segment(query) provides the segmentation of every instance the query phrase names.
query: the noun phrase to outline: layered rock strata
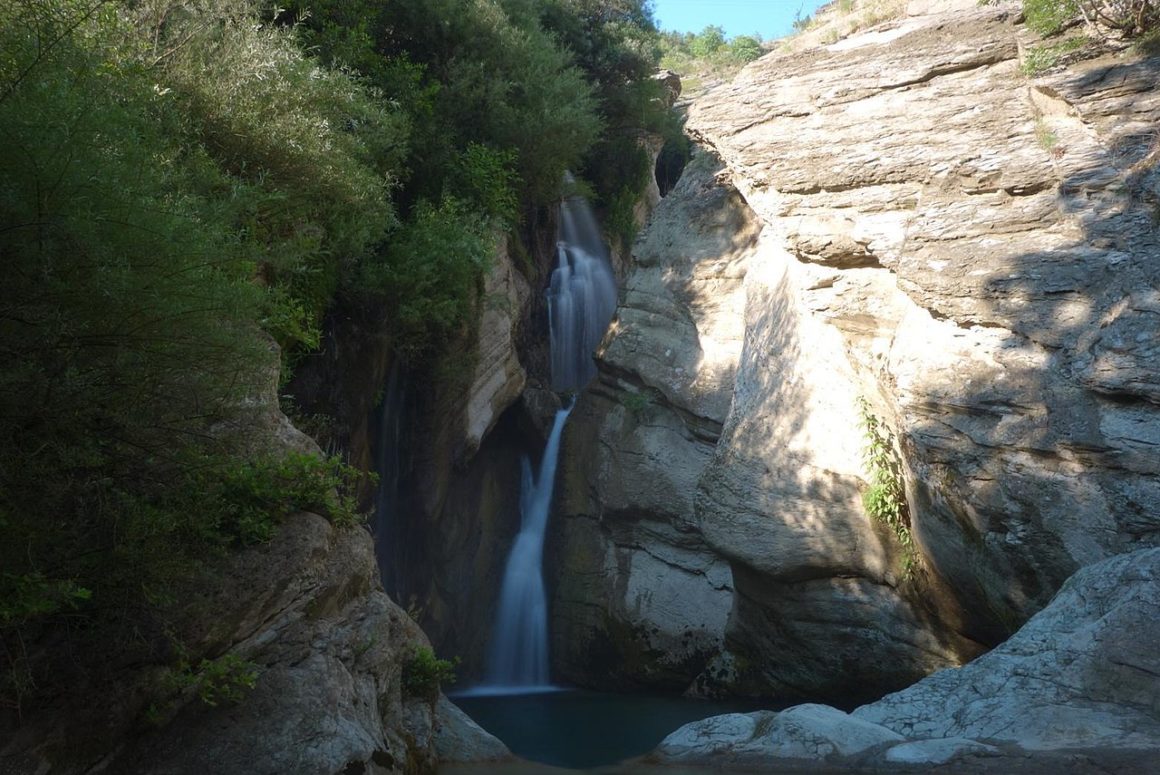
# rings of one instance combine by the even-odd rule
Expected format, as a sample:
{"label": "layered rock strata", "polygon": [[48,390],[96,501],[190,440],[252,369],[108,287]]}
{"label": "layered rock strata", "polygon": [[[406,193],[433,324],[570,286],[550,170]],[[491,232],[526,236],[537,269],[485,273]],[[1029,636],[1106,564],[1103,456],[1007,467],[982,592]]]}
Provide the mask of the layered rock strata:
{"label": "layered rock strata", "polygon": [[[583,400],[573,442],[598,460],[570,486],[563,528],[577,552],[562,551],[562,578],[610,575],[604,582],[560,582],[557,625],[572,638],[629,623],[657,662],[674,655],[643,636],[666,620],[625,594],[635,574],[617,555],[653,546],[628,515],[680,513],[701,556],[728,559],[734,593],[725,639],[750,688],[780,696],[817,697],[882,692],[997,644],[1043,606],[1077,568],[1156,542],[1160,534],[1160,400],[1156,353],[1160,320],[1160,236],[1155,223],[1160,190],[1154,129],[1160,116],[1160,59],[1104,48],[1034,79],[1022,73],[1019,52],[1036,43],[1009,7],[973,8],[902,18],[824,48],[759,60],[691,106],[688,129],[723,159],[727,177],[753,211],[740,235],[757,246],[744,265],[745,280],[718,322],[744,343],[718,387],[699,387],[703,347],[686,332],[684,301],[666,291],[692,281],[680,257],[688,229],[663,222],[665,208],[685,209],[676,190],[662,205],[644,243],[601,359],[601,382]],[[894,437],[908,504],[900,531],[885,530],[867,518],[859,497],[874,476],[864,461],[866,413]],[[712,417],[712,434],[640,448],[658,429],[635,430],[625,406],[642,387],[657,397],[644,404],[657,417]],[[661,291],[637,292],[648,280],[651,262],[665,267]],[[666,229],[674,229],[668,255],[647,259]],[[646,502],[655,482],[677,508]],[[716,401],[729,403],[727,413],[697,410]]]}
{"label": "layered rock strata", "polygon": [[[1113,52],[1031,80],[1020,73],[1019,47],[1032,44],[1014,12],[1000,7],[905,19],[842,43],[789,57],[766,57],[692,107],[689,128],[723,156],[739,189],[785,252],[785,271],[816,279],[797,295],[774,294],[795,316],[769,348],[790,367],[758,401],[784,422],[793,416],[778,408],[779,392],[833,382],[809,379],[819,364],[814,327],[841,338],[854,381],[827,399],[833,412],[845,412],[859,390],[898,436],[906,470],[913,535],[927,566],[948,583],[964,616],[963,632],[994,644],[1042,606],[1076,568],[1157,540],[1160,531],[1160,468],[1155,359],[1160,242],[1155,221],[1157,190],[1153,133],[1160,110],[1160,60]],[[703,522],[711,543],[717,535],[709,524],[729,524],[738,509],[710,486],[704,494]],[[797,354],[782,346],[795,338],[807,344]],[[849,433],[841,446],[858,445]]]}
{"label": "layered rock strata", "polygon": [[551,632],[554,664],[561,676],[587,685],[684,689],[721,649],[725,623],[732,600],[732,580],[728,564],[706,547],[695,520],[693,499],[697,481],[710,458],[727,412],[743,331],[732,310],[742,302],[745,268],[757,249],[759,228],[732,190],[716,180],[721,165],[706,153],[693,161],[677,188],[663,201],[635,247],[618,314],[598,360],[599,379],[581,395],[566,432],[548,571],[554,579]]}

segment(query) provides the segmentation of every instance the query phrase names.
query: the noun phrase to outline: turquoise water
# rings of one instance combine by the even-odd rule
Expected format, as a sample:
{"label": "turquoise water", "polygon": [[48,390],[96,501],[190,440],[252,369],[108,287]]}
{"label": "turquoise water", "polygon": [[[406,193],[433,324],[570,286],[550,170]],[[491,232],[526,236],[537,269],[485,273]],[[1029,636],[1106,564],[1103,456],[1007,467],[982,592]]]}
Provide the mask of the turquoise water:
{"label": "turquoise water", "polygon": [[[532,694],[497,696],[451,696],[452,700],[482,727],[503,741],[518,756],[529,761],[560,768],[581,769],[604,768],[648,753],[666,736],[686,723],[722,713],[751,711],[764,707],[751,702],[691,700],[677,697],[657,697],[607,694],[575,690],[561,690]],[[447,769],[447,772],[507,772],[548,773],[554,770],[533,766],[520,770],[509,763],[498,769],[481,768]],[[677,770],[666,767],[662,772],[675,774]],[[610,771],[624,772],[629,770],[618,768]]]}

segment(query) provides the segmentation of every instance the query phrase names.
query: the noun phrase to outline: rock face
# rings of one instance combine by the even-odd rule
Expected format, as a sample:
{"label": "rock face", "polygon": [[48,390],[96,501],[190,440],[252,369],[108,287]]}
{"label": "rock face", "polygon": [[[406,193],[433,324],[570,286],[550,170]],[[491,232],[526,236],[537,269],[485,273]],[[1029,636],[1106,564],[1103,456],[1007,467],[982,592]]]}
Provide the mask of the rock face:
{"label": "rock face", "polygon": [[[1019,73],[1018,45],[1028,42],[1014,12],[992,8],[910,18],[831,47],[760,60],[692,107],[688,127],[723,156],[738,187],[784,252],[777,271],[802,279],[772,289],[766,304],[777,325],[749,327],[777,369],[755,399],[775,428],[803,421],[788,455],[825,460],[835,477],[819,498],[800,496],[781,451],[740,458],[741,477],[763,476],[757,461],[771,462],[775,480],[759,510],[825,513],[823,536],[840,538],[843,509],[828,502],[849,501],[853,475],[825,445],[857,449],[857,434],[819,434],[806,407],[823,403],[842,427],[854,397],[861,392],[897,435],[904,460],[914,538],[926,562],[957,599],[965,635],[994,644],[1040,607],[1077,567],[1156,541],[1160,527],[1160,457],[1146,453],[1157,445],[1156,345],[1160,242],[1155,225],[1157,182],[1149,129],[1160,115],[1159,60],[1111,54],[1032,81]],[[712,486],[704,488],[702,529],[717,544],[743,508]],[[801,542],[767,562],[811,564]],[[729,426],[744,435],[752,404],[734,404],[748,411]],[[874,558],[862,551],[853,564],[874,575]],[[840,336],[846,357],[827,362],[840,352],[825,342]]]}
{"label": "rock face", "polygon": [[[71,709],[44,720],[47,728],[32,722],[0,752],[0,769],[11,773],[100,771],[167,773],[268,773],[409,772],[433,768],[447,738],[463,741],[463,750],[489,759],[501,755],[502,745],[468,721],[456,717],[446,706],[423,698],[408,698],[401,677],[406,662],[428,641],[418,627],[381,589],[369,537],[359,528],[336,529],[320,516],[303,513],[289,517],[271,542],[234,557],[210,586],[189,592],[173,633],[187,646],[189,663],[241,664],[257,676],[252,689],[239,691],[239,702],[229,702],[211,692],[235,689],[228,670],[216,676],[209,668],[190,674],[196,680],[168,680],[158,673],[126,675],[96,717],[86,718],[82,709]],[[107,733],[100,759],[75,761],[69,747],[102,727]],[[122,742],[109,754],[110,739]]]}
{"label": "rock face", "polygon": [[1160,548],[1121,555],[1082,569],[1067,582],[1051,603],[1001,646],[963,668],[943,670],[907,689],[854,712],[853,717],[882,725],[913,739],[959,737],[1015,743],[1027,750],[1101,748],[1160,749],[1160,655],[1154,646],[1160,634]]}
{"label": "rock face", "polygon": [[745,267],[756,248],[758,228],[733,191],[714,180],[720,165],[707,153],[693,162],[678,187],[660,204],[646,233],[638,240],[617,318],[599,356],[599,378],[580,398],[565,435],[548,570],[555,589],[552,605],[552,651],[555,670],[568,680],[611,688],[629,686],[683,690],[720,650],[733,591],[729,566],[706,547],[695,522],[693,497],[697,481],[709,459],[727,411],[743,330],[730,310],[740,303]]}
{"label": "rock face", "polygon": [[1147,771],[1154,768],[1160,739],[1160,656],[1152,646],[1160,633],[1160,549],[1146,549],[1087,566],[1069,580],[1052,602],[1006,643],[967,666],[940,671],[909,688],[847,714],[825,706],[803,705],[778,713],[735,714],[711,718],[685,726],[664,740],[653,756],[661,760],[713,764],[770,765],[774,759],[822,762],[853,767],[960,765],[955,771],[1049,771],[1051,763],[1066,764],[1070,771]]}
{"label": "rock face", "polygon": [[[1160,235],[1155,224],[1160,185],[1154,131],[1160,113],[1160,59],[1109,50],[1032,79],[1020,71],[1020,51],[1035,42],[1011,8],[956,5],[948,12],[902,18],[829,46],[759,60],[691,106],[688,129],[724,161],[719,190],[737,187],[746,227],[731,226],[740,241],[753,246],[712,322],[735,344],[716,371],[699,322],[675,288],[695,286],[699,266],[681,258],[693,224],[678,190],[662,201],[630,273],[619,316],[601,354],[601,381],[583,398],[569,444],[595,460],[570,472],[565,502],[556,616],[564,664],[577,664],[598,633],[627,622],[654,664],[684,653],[642,634],[665,628],[666,616],[624,595],[641,577],[624,558],[659,545],[642,527],[654,520],[682,526],[689,551],[730,562],[733,600],[723,643],[744,686],[781,697],[869,699],[996,645],[1043,606],[1076,569],[1160,540],[1160,360]],[[864,460],[863,412],[872,415],[892,436],[909,507],[898,536],[867,517],[860,497],[873,477]]]}
{"label": "rock face", "polygon": [[466,415],[466,443],[469,453],[474,453],[487,433],[493,428],[502,412],[518,399],[526,384],[526,373],[516,350],[517,325],[527,308],[530,292],[528,281],[513,267],[506,245],[501,245],[491,270],[484,284],[483,307],[478,328],[478,342],[476,346],[476,362],[472,383],[468,391]]}

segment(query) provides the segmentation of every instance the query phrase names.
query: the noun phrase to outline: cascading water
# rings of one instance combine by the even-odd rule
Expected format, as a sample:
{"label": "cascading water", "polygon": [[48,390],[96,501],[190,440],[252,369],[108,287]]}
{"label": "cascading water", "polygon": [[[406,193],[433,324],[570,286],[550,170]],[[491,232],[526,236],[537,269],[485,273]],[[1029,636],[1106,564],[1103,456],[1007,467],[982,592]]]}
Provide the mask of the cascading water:
{"label": "cascading water", "polygon": [[617,291],[607,252],[595,217],[585,198],[574,196],[565,200],[560,207],[560,238],[557,245],[557,266],[551,276],[548,298],[550,331],[552,388],[557,391],[574,391],[583,387],[596,374],[592,355],[602,339],[615,310]]}
{"label": "cascading water", "polygon": [[533,690],[548,685],[547,602],[542,570],[544,543],[563,428],[570,411],[570,407],[557,412],[542,459],[538,476],[533,476],[530,461],[524,457],[520,504],[522,520],[520,529],[508,559],[501,590],[494,634],[489,654],[487,682],[490,686],[515,691]]}
{"label": "cascading water", "polygon": [[399,536],[398,514],[401,435],[405,393],[399,368],[397,364],[390,371],[379,410],[377,443],[375,449],[375,469],[378,477],[373,526],[375,552],[384,589],[396,600],[400,599],[399,575],[401,569],[397,567],[401,554],[398,548],[407,544]]}
{"label": "cascading water", "polygon": [[[571,405],[557,412],[537,475],[533,475],[530,461],[524,460],[521,494],[521,527],[509,556],[503,580],[484,687],[478,693],[525,692],[549,687],[547,598],[543,577],[543,549],[564,425],[571,410]],[[595,218],[586,200],[573,196],[561,204],[557,265],[551,276],[548,298],[550,329],[552,385],[556,391],[579,391],[596,373],[592,357],[615,311],[617,292],[606,249]]]}

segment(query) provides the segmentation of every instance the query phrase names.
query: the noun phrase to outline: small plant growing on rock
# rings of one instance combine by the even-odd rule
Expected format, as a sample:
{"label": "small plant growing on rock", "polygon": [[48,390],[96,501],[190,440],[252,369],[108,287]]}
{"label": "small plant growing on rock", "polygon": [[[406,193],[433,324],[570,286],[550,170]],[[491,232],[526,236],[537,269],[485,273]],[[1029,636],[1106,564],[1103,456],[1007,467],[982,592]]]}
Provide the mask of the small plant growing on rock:
{"label": "small plant growing on rock", "polygon": [[236,705],[253,689],[259,676],[259,668],[257,664],[243,659],[236,654],[230,653],[215,659],[204,659],[192,664],[183,658],[173,670],[165,675],[159,686],[164,698],[150,705],[145,712],[145,720],[156,726],[166,723],[189,695],[193,693],[205,706]]}
{"label": "small plant growing on rock", "polygon": [[913,573],[916,556],[910,526],[910,516],[903,483],[901,464],[890,430],[871,412],[869,404],[864,398],[859,398],[858,407],[866,443],[864,458],[870,478],[870,486],[863,495],[863,504],[870,517],[889,526],[897,537],[903,549],[903,563],[904,577],[909,578]]}
{"label": "small plant growing on rock", "polygon": [[1057,44],[1031,46],[1026,51],[1021,67],[1023,73],[1030,76],[1034,76],[1052,69],[1062,62],[1068,54],[1081,48],[1088,42],[1084,36],[1072,36]]}
{"label": "small plant growing on rock", "polygon": [[455,682],[454,668],[459,664],[458,658],[451,660],[438,659],[431,647],[421,646],[414,648],[411,656],[404,664],[402,670],[402,688],[405,697],[418,698],[434,701],[437,697],[442,685]]}
{"label": "small plant growing on rock", "polygon": [[645,393],[635,392],[624,392],[620,399],[621,404],[638,419],[645,413],[651,404],[651,401]]}

